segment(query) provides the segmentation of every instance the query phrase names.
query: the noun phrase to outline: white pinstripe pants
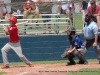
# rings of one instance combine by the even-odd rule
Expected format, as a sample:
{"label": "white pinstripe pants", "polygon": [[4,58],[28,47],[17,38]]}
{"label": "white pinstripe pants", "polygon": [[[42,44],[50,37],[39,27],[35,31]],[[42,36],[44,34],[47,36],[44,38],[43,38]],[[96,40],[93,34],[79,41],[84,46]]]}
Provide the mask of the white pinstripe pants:
{"label": "white pinstripe pants", "polygon": [[5,65],[9,65],[8,59],[7,56],[7,52],[11,50],[12,50],[18,55],[21,60],[27,64],[30,64],[32,62],[28,61],[28,59],[23,55],[22,50],[20,43],[21,42],[13,43],[9,42],[1,49],[3,61]]}

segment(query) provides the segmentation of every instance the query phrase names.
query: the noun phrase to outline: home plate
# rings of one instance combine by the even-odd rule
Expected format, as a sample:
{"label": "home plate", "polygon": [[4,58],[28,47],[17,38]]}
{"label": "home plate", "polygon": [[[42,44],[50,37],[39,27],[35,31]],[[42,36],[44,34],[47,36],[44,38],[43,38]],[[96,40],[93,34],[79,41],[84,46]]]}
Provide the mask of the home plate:
{"label": "home plate", "polygon": [[15,74],[18,75],[24,75],[28,73],[26,72],[22,72],[19,74]]}
{"label": "home plate", "polygon": [[32,67],[35,68],[45,68],[43,67]]}

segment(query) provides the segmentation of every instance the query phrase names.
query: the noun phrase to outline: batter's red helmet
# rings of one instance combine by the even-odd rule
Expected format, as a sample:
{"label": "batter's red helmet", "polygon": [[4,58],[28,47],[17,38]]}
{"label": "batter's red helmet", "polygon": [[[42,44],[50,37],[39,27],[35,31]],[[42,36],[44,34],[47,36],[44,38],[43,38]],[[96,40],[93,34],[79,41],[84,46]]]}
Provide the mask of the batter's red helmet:
{"label": "batter's red helmet", "polygon": [[15,25],[17,22],[17,18],[14,16],[10,17],[9,20],[13,22]]}

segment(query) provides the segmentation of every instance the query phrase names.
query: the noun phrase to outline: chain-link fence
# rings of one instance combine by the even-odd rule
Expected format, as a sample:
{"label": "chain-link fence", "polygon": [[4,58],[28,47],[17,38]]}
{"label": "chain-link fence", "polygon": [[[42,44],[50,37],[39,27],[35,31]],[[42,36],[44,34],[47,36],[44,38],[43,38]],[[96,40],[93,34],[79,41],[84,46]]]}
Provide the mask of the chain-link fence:
{"label": "chain-link fence", "polygon": [[[38,8],[36,9],[38,10],[42,9],[43,10],[48,9],[47,6],[48,8],[51,4],[52,8],[52,13],[46,14],[41,14],[41,10],[40,13],[39,17],[38,19],[34,18],[30,19],[31,18],[25,19],[23,19],[23,15],[24,17],[23,12],[24,12],[23,7],[25,0],[6,0],[4,1],[7,9],[8,14],[9,12],[13,12],[11,13],[18,18],[18,23],[22,23],[20,24],[18,24],[19,30],[20,33],[21,31],[21,34],[28,33],[29,33],[29,34],[33,32],[37,34],[37,33],[41,33],[39,34],[43,33],[44,30],[48,31],[46,32],[51,31],[51,33],[56,34],[61,34],[65,31],[66,31],[67,28],[71,26],[75,26],[76,29],[82,31],[83,24],[82,23],[82,14],[80,12],[79,3],[83,0],[73,0],[73,2],[69,1],[66,0],[66,1],[59,2],[55,0],[52,1],[54,2],[46,2],[38,3],[36,4]],[[59,17],[56,16],[58,15],[57,10],[57,5],[68,4],[73,4],[74,2],[75,8],[75,12],[72,12],[73,16],[72,14],[72,20],[73,18],[72,23],[69,17],[68,16],[67,19],[65,14],[61,14],[59,19]],[[3,22],[7,20],[4,19],[0,21],[2,22],[1,23],[0,25],[2,29],[3,28],[2,24],[3,25],[7,25],[9,23],[7,22]],[[44,19],[41,17],[45,15],[46,16],[48,15],[52,17],[50,18],[46,18]],[[51,20],[48,22],[43,22],[43,20]],[[20,10],[21,13],[19,15],[17,11],[18,11]],[[27,22],[23,23],[23,22],[27,20],[29,22],[25,23]],[[36,20],[38,20],[38,23],[35,23]],[[50,29],[48,25],[48,23],[51,27]],[[45,28],[44,29],[44,24],[46,24]],[[1,28],[0,33],[1,31],[1,33],[3,32]],[[31,19],[34,22],[30,22]],[[88,1],[90,0],[85,0]],[[38,28],[37,26],[38,24]]]}

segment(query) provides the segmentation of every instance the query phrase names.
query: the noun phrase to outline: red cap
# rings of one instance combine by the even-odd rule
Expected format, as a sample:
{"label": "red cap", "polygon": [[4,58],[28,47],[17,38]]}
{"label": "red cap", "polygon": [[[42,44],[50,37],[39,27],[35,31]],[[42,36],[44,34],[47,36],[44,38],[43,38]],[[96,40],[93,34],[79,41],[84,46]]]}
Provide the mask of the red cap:
{"label": "red cap", "polygon": [[10,17],[9,20],[13,22],[15,25],[17,22],[17,18],[14,16]]}
{"label": "red cap", "polygon": [[91,1],[91,5],[94,5],[95,3],[95,1]]}

